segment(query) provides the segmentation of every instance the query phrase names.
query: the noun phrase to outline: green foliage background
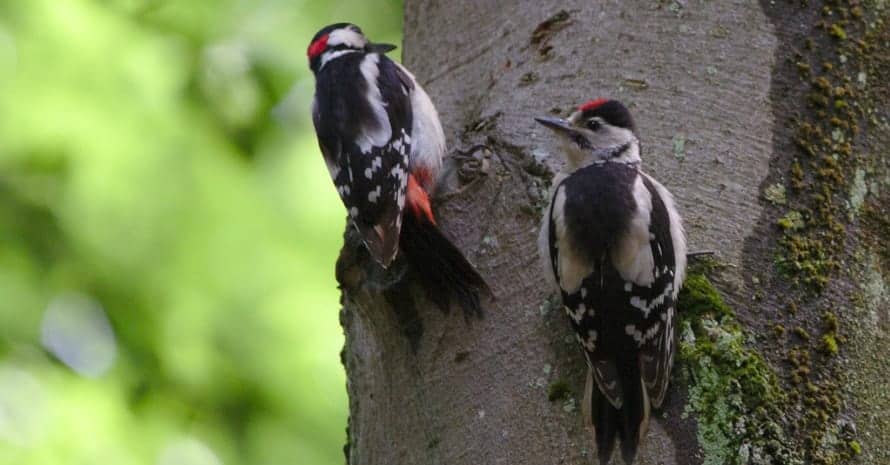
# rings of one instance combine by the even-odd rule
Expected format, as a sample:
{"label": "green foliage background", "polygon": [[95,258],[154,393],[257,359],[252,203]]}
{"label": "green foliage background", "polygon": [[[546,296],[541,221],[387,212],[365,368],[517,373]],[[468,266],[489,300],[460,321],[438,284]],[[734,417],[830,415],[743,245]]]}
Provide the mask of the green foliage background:
{"label": "green foliage background", "polygon": [[[169,0],[0,0],[0,464],[150,464],[175,465],[252,464],[341,464],[347,412],[344,375],[338,355],[343,343],[333,271],[345,217],[317,148],[308,116],[313,84],[304,56],[309,39],[323,24],[354,21],[374,40],[400,43],[401,1]],[[109,371],[94,377],[79,375],[41,346],[41,328],[48,305],[60,295],[80,295],[102,307],[115,333],[116,357]]]}

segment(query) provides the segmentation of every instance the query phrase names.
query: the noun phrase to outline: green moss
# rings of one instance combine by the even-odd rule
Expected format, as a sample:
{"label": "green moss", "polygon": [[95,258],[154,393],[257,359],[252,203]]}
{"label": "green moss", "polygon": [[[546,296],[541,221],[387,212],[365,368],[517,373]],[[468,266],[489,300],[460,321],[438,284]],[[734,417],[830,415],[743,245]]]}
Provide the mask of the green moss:
{"label": "green moss", "polygon": [[860,455],[862,452],[861,444],[857,441],[856,440],[852,440],[849,442],[849,446],[851,450],[854,455]]}
{"label": "green moss", "polygon": [[783,427],[786,398],[779,386],[776,376],[761,355],[746,345],[748,337],[734,318],[734,314],[699,266],[691,268],[678,302],[678,312],[681,317],[680,326],[682,335],[679,347],[679,359],[689,387],[689,400],[685,414],[693,413],[698,423],[698,441],[704,453],[705,465],[749,463],[747,458],[762,457],[764,463],[802,463],[790,446]]}
{"label": "green moss", "polygon": [[764,198],[768,201],[775,205],[783,205],[787,204],[787,199],[785,186],[780,183],[776,183],[767,187],[764,191]]}
{"label": "green moss", "polygon": [[829,34],[833,37],[840,40],[846,40],[847,36],[846,32],[843,27],[838,24],[833,24],[829,30]]}
{"label": "green moss", "polygon": [[784,230],[797,230],[805,228],[805,223],[802,215],[799,211],[791,210],[784,216],[777,221],[777,225]]}
{"label": "green moss", "polygon": [[826,77],[822,76],[813,80],[812,85],[817,89],[821,91],[826,92],[830,91],[831,87],[830,83]]}
{"label": "green moss", "polygon": [[822,344],[821,348],[822,352],[828,355],[836,355],[838,352],[838,344],[836,339],[833,334],[825,334],[822,338]]}
{"label": "green moss", "polygon": [[[791,140],[801,150],[787,173],[789,193],[787,206],[780,206],[776,221],[782,232],[776,256],[779,271],[793,283],[804,285],[803,292],[788,300],[799,302],[801,309],[809,309],[804,316],[809,321],[813,313],[809,291],[821,292],[848,257],[848,223],[858,220],[860,226],[866,222],[867,210],[860,201],[866,185],[861,174],[870,157],[858,154],[862,129],[870,131],[869,140],[882,125],[873,115],[881,114],[875,103],[885,101],[888,95],[884,87],[873,85],[871,77],[886,75],[879,63],[887,55],[876,53],[889,38],[885,12],[875,15],[871,2],[822,1],[815,5],[823,14],[800,47],[796,47],[790,65],[796,74],[805,75],[795,63],[812,63],[801,91],[807,99],[789,121],[795,130]],[[829,311],[822,314],[822,325],[807,325],[813,336],[802,328],[789,329],[797,343],[790,346],[787,356],[791,369],[788,374],[787,407],[794,423],[790,433],[805,461],[817,465],[846,463],[859,453],[854,431],[842,427],[838,419],[843,404],[844,385],[852,374],[845,372],[832,359],[845,345],[844,335],[839,332],[837,315]],[[804,223],[794,222],[797,218],[793,212],[799,212]],[[780,323],[797,320],[781,316]]]}
{"label": "green moss", "polygon": [[726,305],[718,292],[703,273],[697,273],[690,270],[685,281],[684,286],[679,295],[679,307],[683,309],[683,314],[696,318],[700,318],[706,314],[711,314],[721,318],[724,316],[733,316],[731,309]]}
{"label": "green moss", "polygon": [[548,389],[548,400],[551,402],[555,402],[565,400],[571,396],[571,391],[569,387],[568,383],[563,380],[558,380],[551,384]]}
{"label": "green moss", "polygon": [[836,333],[839,327],[838,320],[835,314],[829,312],[825,312],[822,316],[823,324],[825,328],[826,332],[832,333]]}

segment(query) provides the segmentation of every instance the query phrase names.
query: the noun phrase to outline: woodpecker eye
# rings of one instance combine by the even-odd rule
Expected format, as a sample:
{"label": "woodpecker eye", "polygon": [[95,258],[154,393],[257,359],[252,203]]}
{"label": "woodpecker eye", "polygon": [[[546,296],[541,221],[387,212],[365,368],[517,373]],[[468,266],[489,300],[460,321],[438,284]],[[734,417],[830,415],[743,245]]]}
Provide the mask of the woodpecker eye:
{"label": "woodpecker eye", "polygon": [[590,130],[595,131],[599,130],[601,126],[601,124],[599,120],[594,118],[588,121],[587,126]]}

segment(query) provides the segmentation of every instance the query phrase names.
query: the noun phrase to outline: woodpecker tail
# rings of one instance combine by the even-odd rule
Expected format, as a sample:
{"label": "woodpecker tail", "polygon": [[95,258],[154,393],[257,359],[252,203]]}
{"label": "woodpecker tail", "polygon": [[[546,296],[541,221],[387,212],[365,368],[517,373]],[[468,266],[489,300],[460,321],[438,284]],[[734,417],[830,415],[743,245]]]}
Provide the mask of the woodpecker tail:
{"label": "woodpecker tail", "polygon": [[616,382],[620,384],[621,396],[619,407],[615,407],[608,397],[601,392],[594,380],[593,369],[589,368],[585,390],[584,414],[587,425],[593,427],[600,465],[609,465],[616,439],[620,439],[622,457],[625,464],[630,465],[634,462],[640,443],[647,430],[650,412],[648,395],[640,375],[638,363],[616,365],[617,379],[603,381],[609,383]]}
{"label": "woodpecker tail", "polygon": [[452,302],[456,300],[463,310],[466,316],[482,317],[479,294],[488,290],[487,284],[461,252],[443,233],[436,225],[429,202],[429,197],[412,175],[408,181],[407,205],[404,211],[401,230],[400,246],[411,267],[417,275],[430,300],[447,313]]}

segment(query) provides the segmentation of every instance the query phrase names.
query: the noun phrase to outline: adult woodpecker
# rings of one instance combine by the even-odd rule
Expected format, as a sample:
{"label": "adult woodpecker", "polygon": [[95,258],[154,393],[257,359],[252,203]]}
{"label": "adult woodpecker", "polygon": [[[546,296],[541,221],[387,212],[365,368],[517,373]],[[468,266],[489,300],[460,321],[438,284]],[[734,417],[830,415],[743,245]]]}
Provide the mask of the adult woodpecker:
{"label": "adult woodpecker", "polygon": [[400,250],[419,277],[430,299],[446,311],[454,298],[468,314],[480,315],[479,292],[486,288],[485,282],[460,251],[437,227],[430,201],[445,151],[445,138],[436,110],[428,96],[409,71],[384,55],[396,46],[371,43],[357,26],[346,22],[325,26],[313,36],[307,51],[309,65],[316,79],[316,88],[312,106],[312,117],[321,151],[337,191],[346,207],[350,219],[374,260],[385,268],[390,266]]}
{"label": "adult woodpecker", "polygon": [[615,100],[599,99],[582,104],[567,120],[549,117],[535,118],[539,123],[552,130],[560,141],[559,150],[566,159],[565,167],[554,180],[550,205],[544,217],[539,238],[539,249],[547,274],[559,288],[564,306],[588,362],[588,372],[583,409],[587,424],[593,427],[600,463],[609,463],[616,439],[620,439],[624,462],[631,464],[648,425],[650,407],[659,407],[665,397],[675,350],[675,302],[685,275],[686,245],[681,218],[667,189],[641,170],[640,147],[631,115],[624,105]]}

